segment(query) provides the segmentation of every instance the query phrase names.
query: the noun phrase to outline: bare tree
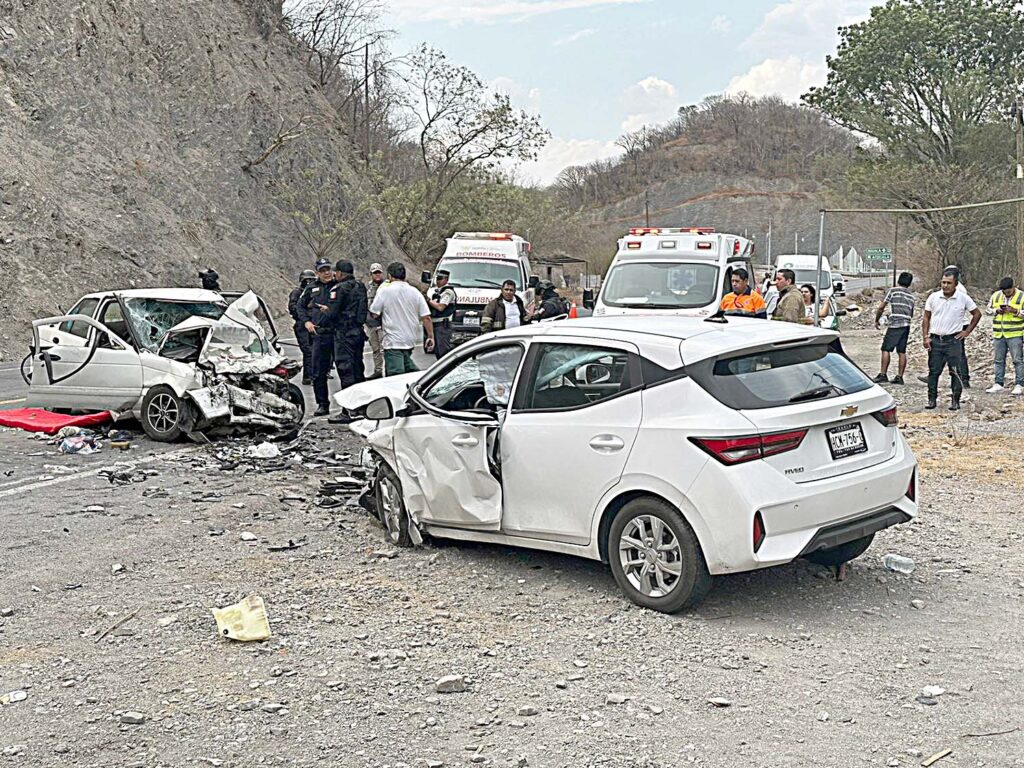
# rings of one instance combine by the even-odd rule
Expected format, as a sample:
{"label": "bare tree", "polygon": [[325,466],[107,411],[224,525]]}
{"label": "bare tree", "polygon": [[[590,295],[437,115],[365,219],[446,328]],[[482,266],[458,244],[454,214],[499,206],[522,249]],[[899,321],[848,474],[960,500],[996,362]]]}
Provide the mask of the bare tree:
{"label": "bare tree", "polygon": [[[312,0],[297,5],[288,20],[292,32],[308,47],[310,64],[314,66],[320,85],[325,88],[338,77],[352,71],[362,69],[364,49],[373,49],[390,37],[393,33],[384,27],[382,20],[387,7],[382,0]],[[362,76],[350,78],[362,81]]]}
{"label": "bare tree", "polygon": [[278,150],[286,144],[304,135],[311,126],[311,118],[307,115],[301,115],[296,122],[286,128],[284,118],[280,118],[279,127],[260,154],[254,159],[245,161],[242,166],[242,170],[248,173],[255,167],[265,162]]}

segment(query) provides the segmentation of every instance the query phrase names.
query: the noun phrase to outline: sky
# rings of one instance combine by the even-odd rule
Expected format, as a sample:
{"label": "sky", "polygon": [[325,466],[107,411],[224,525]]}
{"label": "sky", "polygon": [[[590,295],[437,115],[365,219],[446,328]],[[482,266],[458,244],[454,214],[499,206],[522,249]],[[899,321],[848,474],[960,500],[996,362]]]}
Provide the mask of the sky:
{"label": "sky", "polygon": [[825,83],[825,56],[835,51],[838,27],[866,19],[872,0],[733,0],[714,2],[691,0],[389,0],[396,53],[425,42],[444,51],[453,63],[468,66],[495,89],[508,93],[516,105],[539,114],[552,136],[537,162],[519,168],[518,177],[528,183],[549,184],[563,167],[620,154],[613,142],[624,132],[671,120],[679,106],[700,102],[707,95],[746,92],[756,96],[777,94],[794,103],[811,86]]}

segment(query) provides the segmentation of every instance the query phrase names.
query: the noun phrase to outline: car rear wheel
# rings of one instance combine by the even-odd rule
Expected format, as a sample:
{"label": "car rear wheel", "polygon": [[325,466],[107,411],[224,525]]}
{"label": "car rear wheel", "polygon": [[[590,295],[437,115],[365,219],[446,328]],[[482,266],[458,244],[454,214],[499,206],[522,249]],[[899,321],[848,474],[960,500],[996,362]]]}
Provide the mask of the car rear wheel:
{"label": "car rear wheel", "polygon": [[378,516],[385,528],[388,541],[397,547],[411,547],[413,543],[409,531],[409,518],[405,507],[400,479],[391,467],[382,461],[374,477],[374,491]]}
{"label": "car rear wheel", "polygon": [[172,442],[180,438],[183,433],[180,425],[184,408],[184,403],[168,385],[158,385],[149,390],[143,400],[141,410],[141,423],[144,431],[152,439],[159,442]]}
{"label": "car rear wheel", "polygon": [[627,503],[616,515],[611,524],[608,543],[608,561],[616,582],[629,599],[640,606],[666,613],[673,613],[696,604],[704,599],[711,587],[711,577],[696,536],[678,511],[666,502],[651,498],[640,498]]}
{"label": "car rear wheel", "polygon": [[808,561],[823,566],[837,566],[850,561],[862,555],[870,546],[874,537],[873,533],[863,537],[835,547],[815,551],[805,556]]}

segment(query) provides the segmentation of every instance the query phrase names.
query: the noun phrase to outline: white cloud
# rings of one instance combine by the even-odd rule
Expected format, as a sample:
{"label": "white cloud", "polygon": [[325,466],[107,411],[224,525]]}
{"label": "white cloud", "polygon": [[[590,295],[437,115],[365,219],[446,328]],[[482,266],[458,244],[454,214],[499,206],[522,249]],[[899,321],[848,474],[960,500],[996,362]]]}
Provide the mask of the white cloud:
{"label": "white cloud", "polygon": [[540,106],[541,92],[539,88],[526,86],[509,77],[497,77],[491,84],[493,91],[508,94],[514,106],[536,113],[541,111]]}
{"label": "white cloud", "polygon": [[783,59],[770,58],[754,66],[744,74],[732,78],[725,90],[729,94],[748,93],[753,96],[778,95],[788,101],[794,102],[811,87],[824,84],[828,72],[824,61],[814,62],[805,61],[796,56],[790,56]]}
{"label": "white cloud", "polygon": [[596,30],[590,28],[586,28],[577,31],[564,37],[555,40],[553,44],[556,46],[562,46],[574,43],[578,41],[591,36],[595,34]]}
{"label": "white cloud", "polygon": [[679,94],[677,88],[672,84],[655,76],[650,76],[627,88],[625,94],[625,104],[628,115],[623,122],[621,127],[624,132],[634,131],[646,125],[664,122],[674,117],[679,106]]}
{"label": "white cloud", "polygon": [[553,137],[539,154],[538,160],[520,167],[517,174],[524,182],[545,185],[551,184],[564,168],[575,165],[582,165],[595,160],[611,158],[620,155],[622,151],[611,141],[603,141],[591,139],[565,139]]}
{"label": "white cloud", "polygon": [[732,22],[727,16],[719,15],[712,20],[710,27],[713,32],[724,34],[729,32],[732,28]]}
{"label": "white cloud", "polygon": [[400,22],[448,21],[455,24],[467,22],[491,23],[507,19],[518,21],[541,15],[562,11],[642,3],[650,0],[391,0],[390,6]]}
{"label": "white cloud", "polygon": [[838,41],[837,28],[863,20],[868,16],[870,8],[878,0],[789,0],[773,7],[765,16],[761,24],[743,44],[746,49],[767,56],[777,55],[781,52],[808,60],[815,60],[834,50]]}

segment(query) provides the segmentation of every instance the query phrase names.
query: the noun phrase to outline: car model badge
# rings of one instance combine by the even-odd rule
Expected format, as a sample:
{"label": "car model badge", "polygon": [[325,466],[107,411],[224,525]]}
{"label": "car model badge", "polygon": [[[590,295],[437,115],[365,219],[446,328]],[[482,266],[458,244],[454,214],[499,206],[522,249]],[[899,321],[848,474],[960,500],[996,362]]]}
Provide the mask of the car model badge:
{"label": "car model badge", "polygon": [[841,415],[844,417],[848,417],[853,415],[858,412],[858,406],[851,405],[846,407],[841,410]]}

